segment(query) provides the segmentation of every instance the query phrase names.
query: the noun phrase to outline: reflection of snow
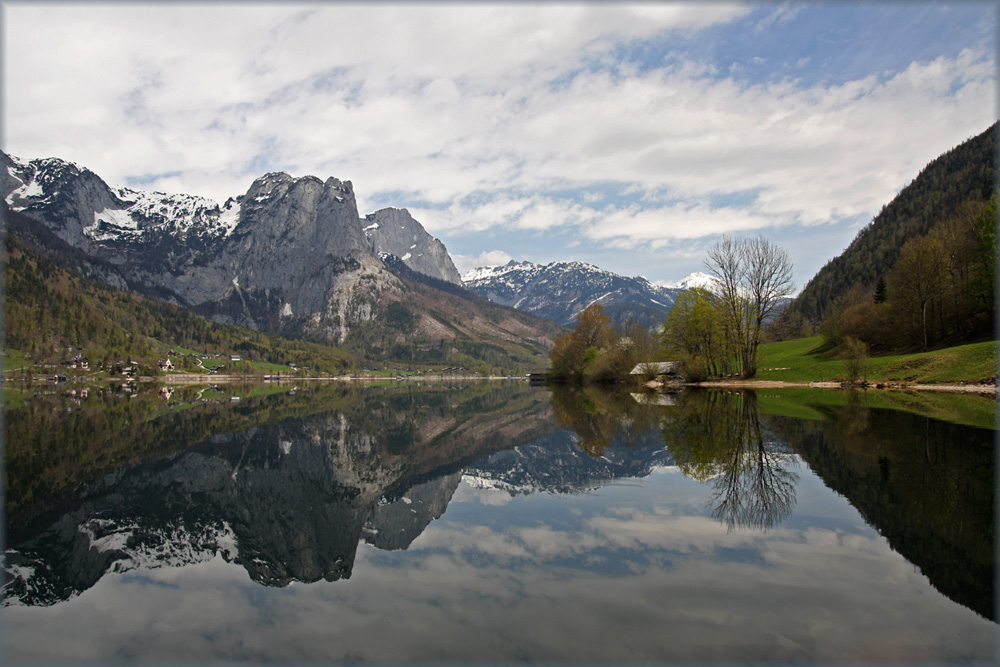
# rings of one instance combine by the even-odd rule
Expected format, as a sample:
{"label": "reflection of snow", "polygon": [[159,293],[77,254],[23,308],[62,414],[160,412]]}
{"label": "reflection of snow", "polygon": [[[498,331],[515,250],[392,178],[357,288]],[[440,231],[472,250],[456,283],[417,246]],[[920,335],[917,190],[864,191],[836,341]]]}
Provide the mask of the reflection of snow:
{"label": "reflection of snow", "polygon": [[453,497],[452,502],[477,503],[488,506],[502,506],[507,504],[513,499],[513,495],[492,480],[467,475],[463,475],[462,480]]}
{"label": "reflection of snow", "polygon": [[661,474],[679,474],[683,475],[683,471],[681,470],[679,466],[673,465],[675,466],[660,466],[654,467],[651,471],[650,475]]}

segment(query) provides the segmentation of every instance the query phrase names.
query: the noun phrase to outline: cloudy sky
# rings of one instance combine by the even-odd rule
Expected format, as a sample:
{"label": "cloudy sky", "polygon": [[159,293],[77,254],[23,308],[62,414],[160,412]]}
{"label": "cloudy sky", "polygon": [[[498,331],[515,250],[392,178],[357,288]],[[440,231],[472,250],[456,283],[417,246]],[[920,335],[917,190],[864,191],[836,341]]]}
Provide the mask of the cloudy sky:
{"label": "cloudy sky", "polygon": [[534,261],[581,260],[618,273],[669,283],[701,268],[706,252],[723,234],[767,236],[790,251],[799,287],[846,244],[928,161],[988,127],[997,117],[996,64],[997,8],[993,2],[670,4],[388,4],[65,4],[7,1],[3,6],[3,149],[21,158],[61,157],[88,167],[116,186],[204,195],[219,201],[244,193],[255,178],[271,170],[353,181],[361,215],[388,206],[405,207],[448,247],[460,270],[513,259]]}

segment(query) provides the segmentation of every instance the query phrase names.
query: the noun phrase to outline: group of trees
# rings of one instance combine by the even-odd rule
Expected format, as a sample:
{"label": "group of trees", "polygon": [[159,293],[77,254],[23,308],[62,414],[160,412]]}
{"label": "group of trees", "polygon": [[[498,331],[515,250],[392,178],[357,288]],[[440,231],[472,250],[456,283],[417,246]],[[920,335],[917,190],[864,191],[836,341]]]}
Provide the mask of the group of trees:
{"label": "group of trees", "polygon": [[791,263],[786,252],[763,237],[737,240],[726,236],[709,251],[706,266],[715,280],[715,289],[696,288],[683,292],[667,317],[662,333],[662,344],[667,355],[684,360],[686,375],[691,379],[730,375],[749,378],[756,374],[759,357],[759,348],[765,324],[775,313],[780,304],[793,290]]}
{"label": "group of trees", "polygon": [[786,252],[763,237],[737,240],[727,236],[709,251],[706,266],[715,279],[716,289],[694,288],[683,292],[671,311],[659,335],[631,320],[615,326],[600,305],[592,305],[577,315],[577,327],[557,340],[552,353],[552,371],[555,380],[583,382],[614,382],[626,378],[637,364],[667,358],[683,360],[687,378],[695,379],[727,375],[751,377],[756,374],[761,340],[765,324],[792,290],[792,266]]}
{"label": "group of trees", "polygon": [[951,215],[932,227],[927,234],[913,236],[902,245],[899,259],[872,287],[859,282],[833,303],[832,311],[823,322],[821,332],[832,344],[843,346],[853,340],[861,341],[874,351],[885,352],[928,349],[934,345],[956,343],[990,336],[994,317],[994,288],[996,253],[996,194],[987,202],[966,202]]}
{"label": "group of trees", "polygon": [[628,377],[631,371],[638,363],[649,361],[658,355],[658,344],[654,335],[649,329],[630,319],[622,324],[613,324],[600,304],[592,304],[576,315],[577,325],[573,331],[556,339],[551,355],[553,377],[556,381],[606,383],[615,382]]}

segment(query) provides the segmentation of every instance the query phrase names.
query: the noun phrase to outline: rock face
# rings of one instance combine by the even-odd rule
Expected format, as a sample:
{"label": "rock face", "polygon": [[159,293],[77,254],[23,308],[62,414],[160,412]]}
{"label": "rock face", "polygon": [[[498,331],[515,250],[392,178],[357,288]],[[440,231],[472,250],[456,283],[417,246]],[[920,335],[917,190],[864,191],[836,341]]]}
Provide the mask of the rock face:
{"label": "rock face", "polygon": [[683,289],[661,287],[653,284],[643,277],[624,277],[582,262],[556,262],[545,265],[512,261],[505,265],[475,269],[462,277],[467,289],[489,300],[537,315],[566,326],[575,326],[575,316],[591,304],[601,304],[612,319],[621,322],[630,317],[649,327],[661,324]]}
{"label": "rock face", "polygon": [[401,282],[378,258],[361,228],[352,183],[332,178],[323,181],[311,176],[294,178],[285,173],[270,173],[256,180],[245,194],[220,205],[200,197],[143,192],[110,186],[89,170],[54,158],[26,161],[2,154],[5,171],[2,194],[10,207],[42,223],[64,242],[116,270],[119,276],[105,278],[141,293],[184,306],[218,321],[279,333],[302,334],[329,341],[342,341],[353,325],[375,319],[382,296],[401,293]]}
{"label": "rock face", "polygon": [[443,243],[426,232],[420,223],[414,219],[406,209],[386,208],[367,215],[362,222],[365,234],[376,253],[395,255],[407,266],[414,271],[458,285],[462,285],[462,279]]}
{"label": "rock face", "polygon": [[383,498],[374,506],[364,527],[364,540],[375,547],[385,550],[406,550],[432,521],[438,519],[443,514],[462,479],[462,472],[455,472],[429,481],[414,485],[401,497],[392,501]]}

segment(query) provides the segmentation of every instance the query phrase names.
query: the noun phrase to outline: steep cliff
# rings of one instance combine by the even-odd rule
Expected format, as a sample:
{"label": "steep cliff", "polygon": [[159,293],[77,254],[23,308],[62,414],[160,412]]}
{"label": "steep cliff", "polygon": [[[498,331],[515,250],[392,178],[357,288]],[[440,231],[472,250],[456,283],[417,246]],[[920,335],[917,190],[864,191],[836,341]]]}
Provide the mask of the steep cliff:
{"label": "steep cliff", "polygon": [[394,255],[412,270],[426,275],[458,285],[462,285],[462,279],[443,243],[426,232],[422,225],[412,217],[406,209],[386,208],[367,215],[362,222],[364,232],[376,253]]}

